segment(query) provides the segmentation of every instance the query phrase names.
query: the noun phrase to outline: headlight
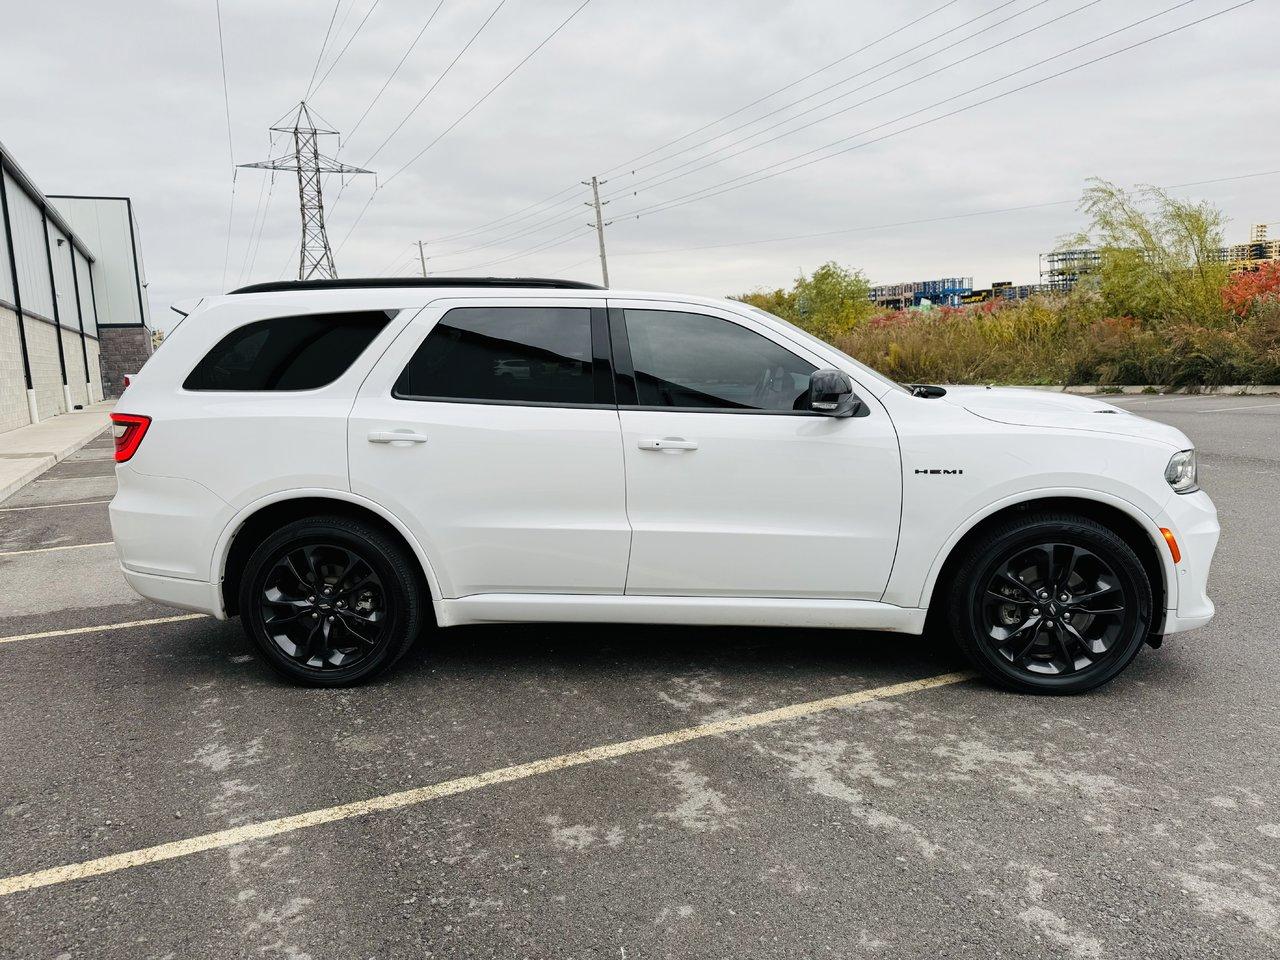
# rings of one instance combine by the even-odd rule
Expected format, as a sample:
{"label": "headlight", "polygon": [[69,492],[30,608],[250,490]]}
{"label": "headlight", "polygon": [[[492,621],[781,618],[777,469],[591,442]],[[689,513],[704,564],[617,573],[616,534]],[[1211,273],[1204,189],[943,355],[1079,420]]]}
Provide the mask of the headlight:
{"label": "headlight", "polygon": [[1172,456],[1165,470],[1165,478],[1176,493],[1181,494],[1193,493],[1199,490],[1198,484],[1196,455],[1193,449],[1178,452]]}

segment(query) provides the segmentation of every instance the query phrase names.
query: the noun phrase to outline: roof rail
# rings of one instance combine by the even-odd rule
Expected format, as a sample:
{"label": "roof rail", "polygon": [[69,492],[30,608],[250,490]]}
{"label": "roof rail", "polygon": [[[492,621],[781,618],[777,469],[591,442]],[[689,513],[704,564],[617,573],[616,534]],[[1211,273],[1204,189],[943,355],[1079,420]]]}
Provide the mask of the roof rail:
{"label": "roof rail", "polygon": [[468,277],[449,278],[443,277],[396,278],[377,277],[370,278],[294,280],[255,283],[229,291],[228,294],[239,294],[319,290],[401,288],[456,288],[460,287],[601,290],[605,288],[593,284],[579,281],[539,278]]}

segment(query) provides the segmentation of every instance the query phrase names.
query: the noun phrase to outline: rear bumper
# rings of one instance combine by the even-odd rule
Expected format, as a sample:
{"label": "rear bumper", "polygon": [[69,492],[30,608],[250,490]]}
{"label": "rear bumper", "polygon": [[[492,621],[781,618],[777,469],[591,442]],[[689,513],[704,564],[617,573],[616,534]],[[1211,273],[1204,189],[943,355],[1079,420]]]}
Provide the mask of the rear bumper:
{"label": "rear bumper", "polygon": [[223,606],[220,585],[206,581],[191,580],[133,571],[121,564],[121,570],[125,580],[133,590],[143,597],[168,606],[209,615],[219,619],[226,619],[226,613]]}
{"label": "rear bumper", "polygon": [[1214,615],[1215,607],[1207,592],[1209,571],[1220,533],[1216,509],[1209,496],[1202,491],[1194,494],[1173,496],[1156,520],[1158,525],[1168,529],[1174,534],[1181,552],[1181,562],[1176,564],[1177,578],[1176,588],[1169,591],[1170,600],[1177,599],[1166,611],[1163,625],[1158,632],[1167,634],[1190,630],[1207,624]]}

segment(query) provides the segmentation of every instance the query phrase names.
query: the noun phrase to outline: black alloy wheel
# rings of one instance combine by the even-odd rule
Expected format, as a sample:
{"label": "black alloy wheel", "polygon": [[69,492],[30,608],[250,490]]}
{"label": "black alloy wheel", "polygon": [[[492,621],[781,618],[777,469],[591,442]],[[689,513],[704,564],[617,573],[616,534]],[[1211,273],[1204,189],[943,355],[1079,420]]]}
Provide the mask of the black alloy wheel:
{"label": "black alloy wheel", "polygon": [[1068,543],[1046,543],[1014,550],[1008,558],[997,562],[979,608],[980,625],[992,650],[1018,669],[1047,676],[1063,676],[1094,667],[1115,651],[1118,638],[1122,636],[1128,606],[1125,591],[1109,565],[1090,550]]}
{"label": "black alloy wheel", "polygon": [[363,681],[386,669],[410,647],[422,627],[425,602],[417,562],[398,541],[381,529],[344,516],[294,520],[266,538],[250,555],[240,585],[240,610],[245,629],[271,666],[293,680],[317,686],[341,686]]}
{"label": "black alloy wheel", "polygon": [[1037,514],[1014,520],[991,531],[976,544],[958,570],[949,590],[951,623],[958,642],[983,673],[1004,685],[1027,692],[1073,693],[1091,689],[1113,678],[1135,658],[1152,627],[1153,605],[1151,588],[1141,562],[1131,547],[1109,529],[1086,517]]}
{"label": "black alloy wheel", "polygon": [[283,550],[269,572],[259,594],[259,612],[269,637],[279,650],[305,668],[324,671],[352,667],[383,644],[388,623],[384,585],[368,561],[349,549],[334,543],[316,543]]}

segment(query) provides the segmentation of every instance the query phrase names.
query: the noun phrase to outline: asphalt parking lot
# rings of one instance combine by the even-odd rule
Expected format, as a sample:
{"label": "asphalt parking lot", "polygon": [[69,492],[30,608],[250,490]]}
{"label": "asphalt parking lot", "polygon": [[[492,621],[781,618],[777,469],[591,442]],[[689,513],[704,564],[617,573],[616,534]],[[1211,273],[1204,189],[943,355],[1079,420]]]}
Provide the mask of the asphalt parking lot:
{"label": "asphalt parking lot", "polygon": [[947,676],[965,667],[948,649],[926,639],[817,631],[540,626],[463,628],[429,637],[386,679],[354,690],[320,691],[289,687],[266,670],[235,623],[193,617],[137,599],[118,577],[106,514],[114,486],[109,441],[100,438],[0,505],[0,942],[11,957],[604,957],[893,957],[1250,958],[1280,956],[1280,661],[1276,654],[1280,593],[1274,538],[1280,527],[1280,397],[1127,397],[1114,402],[1186,430],[1200,449],[1202,483],[1217,502],[1224,530],[1210,585],[1219,613],[1210,626],[1147,651],[1119,681],[1082,698],[1026,698]]}

